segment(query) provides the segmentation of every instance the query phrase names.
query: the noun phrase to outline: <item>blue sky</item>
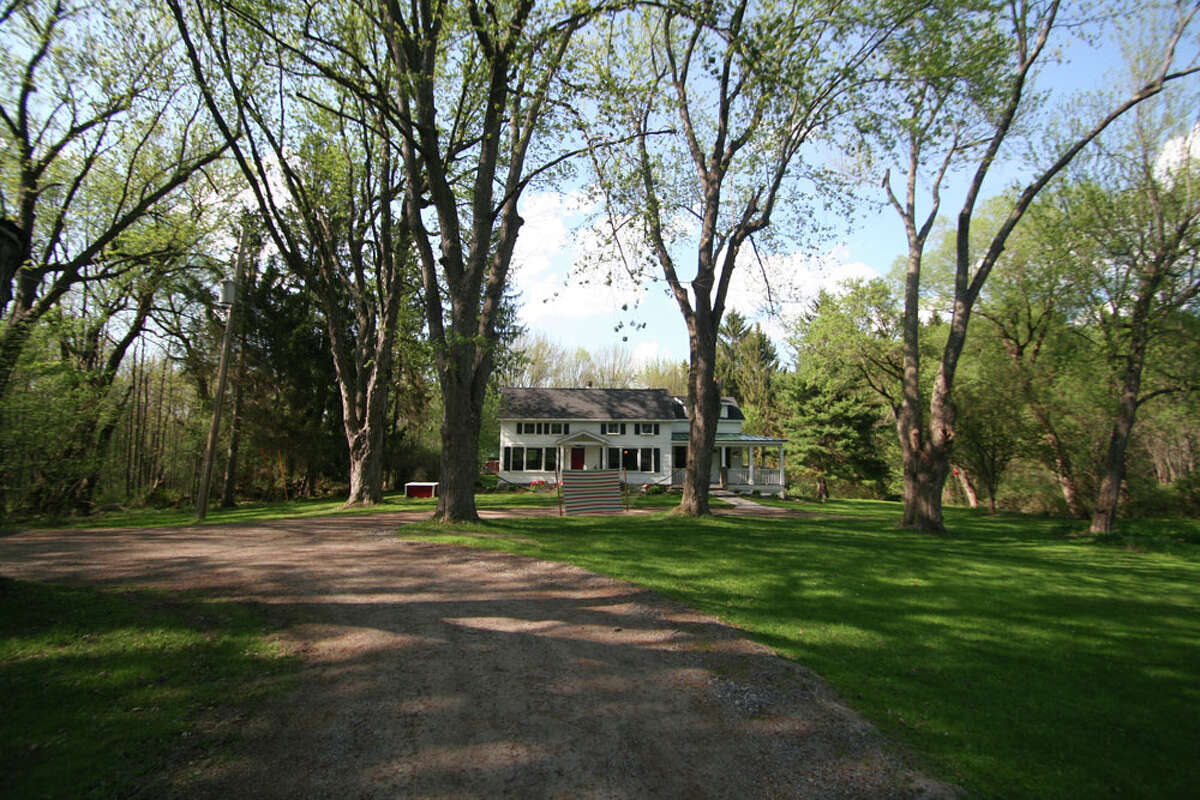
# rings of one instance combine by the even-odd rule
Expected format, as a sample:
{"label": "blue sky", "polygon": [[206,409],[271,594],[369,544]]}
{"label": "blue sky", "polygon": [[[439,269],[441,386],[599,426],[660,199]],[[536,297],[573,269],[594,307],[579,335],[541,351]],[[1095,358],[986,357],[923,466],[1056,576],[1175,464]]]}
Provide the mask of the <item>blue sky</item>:
{"label": "blue sky", "polygon": [[[683,360],[688,356],[686,329],[681,314],[661,280],[642,286],[604,284],[596,278],[585,284],[572,272],[586,252],[595,251],[597,239],[587,228],[598,208],[589,205],[582,191],[575,189],[559,194],[545,191],[525,195],[520,206],[524,221],[514,258],[514,285],[521,297],[520,319],[531,333],[541,333],[567,347],[601,348],[623,343],[637,359],[661,357]],[[816,259],[796,253],[775,254],[767,259],[776,298],[783,297],[780,316],[763,315],[765,294],[756,264],[751,260],[740,266],[731,290],[729,306],[760,322],[776,338],[782,356],[789,355],[783,341],[788,314],[797,312],[819,287],[830,286],[847,277],[867,277],[884,274],[905,250],[904,230],[892,208],[863,208],[849,224],[840,218],[833,227],[845,233],[825,241],[810,243],[809,249],[825,255]],[[1098,48],[1072,41],[1062,64],[1047,66],[1042,85],[1053,93],[1051,106],[1057,106],[1083,91],[1103,90],[1113,82],[1121,63],[1120,49],[1111,42]],[[985,188],[985,196],[993,195],[1022,178],[1023,169],[1016,160],[998,164]],[[966,181],[960,175],[943,190],[942,214],[953,215],[961,203]],[[689,261],[680,260],[681,277],[688,281],[693,271],[682,269]],[[882,190],[875,190],[875,200],[883,201]]]}

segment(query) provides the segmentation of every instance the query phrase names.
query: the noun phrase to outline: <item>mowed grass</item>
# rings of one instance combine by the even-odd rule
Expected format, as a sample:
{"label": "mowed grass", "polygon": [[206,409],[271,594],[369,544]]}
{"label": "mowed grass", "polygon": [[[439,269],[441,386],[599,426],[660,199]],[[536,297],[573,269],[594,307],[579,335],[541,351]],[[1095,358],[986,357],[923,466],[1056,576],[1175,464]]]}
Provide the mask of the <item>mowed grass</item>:
{"label": "mowed grass", "polygon": [[220,760],[224,739],[196,724],[205,710],[244,706],[288,687],[299,664],[266,638],[266,629],[252,611],[234,604],[144,591],[105,591],[0,578],[0,771],[0,797],[121,797],[149,789],[151,796],[167,788],[162,771],[182,760]]}
{"label": "mowed grass", "polygon": [[[655,589],[744,629],[757,639],[820,672],[852,706],[920,755],[934,774],[963,786],[972,797],[1022,798],[1196,797],[1200,783],[1200,558],[1189,544],[1169,553],[1147,552],[1065,536],[1062,521],[1011,515],[988,516],[949,509],[949,536],[924,535],[895,529],[900,507],[889,503],[843,502],[799,506],[820,516],[804,519],[715,518],[698,521],[667,515],[502,520],[453,531],[426,524],[405,526],[400,534],[498,549],[574,564]],[[1137,533],[1126,525],[1125,540]]]}
{"label": "mowed grass", "polygon": [[[374,514],[405,511],[435,511],[437,500],[428,498],[406,498],[402,492],[385,493],[382,503],[369,506],[344,507],[344,498],[301,499],[268,503],[244,503],[232,508],[210,507],[203,525],[220,525],[341,515]],[[85,517],[57,518],[40,518],[9,524],[16,528],[121,528],[176,527],[197,524],[195,507],[179,508],[135,508],[101,512]],[[510,508],[549,508],[558,506],[558,495],[552,491],[508,491],[475,494],[477,508],[490,510]],[[670,508],[679,505],[679,494],[642,495],[634,491],[630,496],[631,508]],[[724,507],[730,505],[715,499],[712,507]]]}

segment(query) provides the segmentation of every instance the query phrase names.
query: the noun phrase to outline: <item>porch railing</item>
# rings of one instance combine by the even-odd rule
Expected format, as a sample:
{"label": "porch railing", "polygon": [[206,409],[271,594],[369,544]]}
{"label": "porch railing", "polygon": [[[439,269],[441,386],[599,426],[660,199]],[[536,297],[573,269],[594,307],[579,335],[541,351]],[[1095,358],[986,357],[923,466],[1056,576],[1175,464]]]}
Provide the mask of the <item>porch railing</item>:
{"label": "porch railing", "polygon": [[[726,485],[778,485],[782,485],[781,472],[778,468],[754,468],[754,484],[750,483],[750,468],[739,468],[726,468]],[[685,480],[686,469],[673,469],[671,473],[671,486],[681,486]],[[713,467],[710,476],[711,483],[717,485],[721,483],[721,471],[719,467]]]}
{"label": "porch railing", "polygon": [[754,475],[754,485],[782,485],[781,472],[778,468],[755,468]]}

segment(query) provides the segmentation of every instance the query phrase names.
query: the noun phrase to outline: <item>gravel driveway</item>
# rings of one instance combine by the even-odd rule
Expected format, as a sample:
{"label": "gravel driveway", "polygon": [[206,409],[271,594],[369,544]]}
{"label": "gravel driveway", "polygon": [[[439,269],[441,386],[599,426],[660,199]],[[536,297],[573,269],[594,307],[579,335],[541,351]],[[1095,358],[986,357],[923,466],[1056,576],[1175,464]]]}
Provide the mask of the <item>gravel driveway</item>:
{"label": "gravel driveway", "polygon": [[955,788],[924,778],[866,722],[845,707],[817,676],[710,618],[630,584],[562,565],[516,556],[396,539],[393,528],[414,516],[396,513],[227,526],[121,531],[32,531],[0,538],[0,573],[22,578],[192,589],[261,606],[304,660],[299,686],[292,694],[248,715],[214,722],[241,730],[232,761],[184,764],[168,779],[175,795],[191,797],[386,798],[551,798],[954,797]]}

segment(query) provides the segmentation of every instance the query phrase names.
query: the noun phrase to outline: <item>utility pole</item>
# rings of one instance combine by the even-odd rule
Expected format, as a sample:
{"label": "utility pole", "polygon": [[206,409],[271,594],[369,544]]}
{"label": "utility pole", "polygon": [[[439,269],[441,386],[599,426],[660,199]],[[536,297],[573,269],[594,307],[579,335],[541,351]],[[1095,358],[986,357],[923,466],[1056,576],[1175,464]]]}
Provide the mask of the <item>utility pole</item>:
{"label": "utility pole", "polygon": [[214,408],[207,441],[200,483],[197,505],[197,521],[203,521],[206,517],[214,457],[217,446],[224,395],[227,381],[228,365],[237,308],[237,296],[242,284],[247,232],[247,227],[243,224],[240,231],[235,259],[235,277],[233,281],[223,281],[220,304],[228,306],[229,310],[223,337],[218,370],[218,384],[214,400]]}

